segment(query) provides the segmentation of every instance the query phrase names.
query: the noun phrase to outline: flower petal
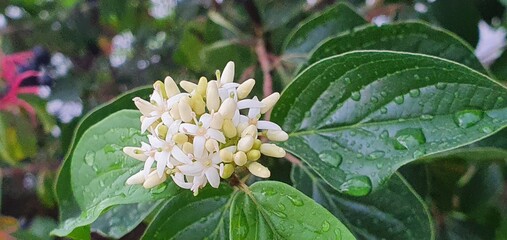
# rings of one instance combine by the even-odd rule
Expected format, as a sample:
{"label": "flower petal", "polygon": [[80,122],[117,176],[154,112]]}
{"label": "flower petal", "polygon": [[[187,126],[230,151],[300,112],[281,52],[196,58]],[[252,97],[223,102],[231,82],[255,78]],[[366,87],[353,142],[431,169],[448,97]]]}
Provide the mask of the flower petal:
{"label": "flower petal", "polygon": [[[199,159],[202,157],[205,147],[205,142],[206,140],[204,136],[195,136],[193,142],[194,156]],[[224,139],[225,141],[225,136]],[[216,129],[215,131],[217,131]],[[209,130],[208,131],[209,133]]]}
{"label": "flower petal", "polygon": [[173,146],[171,153],[172,156],[178,161],[182,163],[187,164],[191,163],[191,159],[177,146]]}
{"label": "flower petal", "polygon": [[[226,141],[224,134],[220,131],[215,129],[212,129],[211,128],[207,130],[207,135],[211,138],[216,140],[222,143],[225,143]],[[195,148],[195,144],[194,142],[194,146]]]}
{"label": "flower petal", "polygon": [[180,130],[180,132],[189,134],[194,135],[196,135],[199,128],[199,127],[193,124],[186,123],[182,123],[179,128]]}
{"label": "flower petal", "polygon": [[150,172],[152,164],[154,163],[155,159],[151,157],[149,157],[145,162],[143,172],[145,176],[146,178]]}
{"label": "flower petal", "polygon": [[209,167],[205,172],[206,177],[211,186],[215,188],[219,188],[218,187],[220,183],[220,177],[217,169],[215,168]]}

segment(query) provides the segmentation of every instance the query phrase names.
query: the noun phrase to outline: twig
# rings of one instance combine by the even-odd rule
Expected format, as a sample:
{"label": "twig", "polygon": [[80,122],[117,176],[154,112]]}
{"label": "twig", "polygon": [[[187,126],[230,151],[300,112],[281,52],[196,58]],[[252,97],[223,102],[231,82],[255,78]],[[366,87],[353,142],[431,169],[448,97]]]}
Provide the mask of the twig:
{"label": "twig", "polygon": [[286,153],[285,159],[286,159],[290,162],[296,165],[300,165],[302,164],[301,160],[300,160],[296,157],[293,155],[289,153]]}

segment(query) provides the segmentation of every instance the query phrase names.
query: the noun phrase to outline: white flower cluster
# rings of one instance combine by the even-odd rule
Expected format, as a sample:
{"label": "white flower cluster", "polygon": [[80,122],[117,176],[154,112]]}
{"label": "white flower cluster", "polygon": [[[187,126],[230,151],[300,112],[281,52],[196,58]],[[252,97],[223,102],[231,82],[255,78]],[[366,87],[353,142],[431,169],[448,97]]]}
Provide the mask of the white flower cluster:
{"label": "white flower cluster", "polygon": [[256,161],[263,155],[280,158],[285,156],[285,151],[276,145],[268,143],[262,143],[259,137],[263,136],[272,141],[284,141],[288,139],[288,135],[277,124],[260,119],[261,115],[269,111],[279,99],[279,93],[274,93],[260,101],[255,97],[247,99],[255,83],[255,79],[250,79],[240,84],[233,82],[234,74],[234,62],[229,62],[221,75],[218,70],[216,76],[217,80],[208,81],[205,77],[201,77],[197,84],[187,81],[181,81],[180,86],[185,92],[181,92],[172,78],[168,76],[164,82],[158,81],[154,84],[154,90],[149,102],[140,98],[133,99],[141,114],[141,132],[149,131],[148,137],[149,143],[142,143],[141,147],[125,147],[123,150],[127,155],[144,162],[144,169],[129,178],[127,184],[142,184],[146,188],[151,188],[165,182],[169,175],[176,184],[183,188],[192,190],[195,194],[209,182],[212,187],[217,188],[220,183],[220,178],[226,179],[230,177],[236,169],[242,170],[246,169],[255,176],[266,178],[270,176],[270,170]]}

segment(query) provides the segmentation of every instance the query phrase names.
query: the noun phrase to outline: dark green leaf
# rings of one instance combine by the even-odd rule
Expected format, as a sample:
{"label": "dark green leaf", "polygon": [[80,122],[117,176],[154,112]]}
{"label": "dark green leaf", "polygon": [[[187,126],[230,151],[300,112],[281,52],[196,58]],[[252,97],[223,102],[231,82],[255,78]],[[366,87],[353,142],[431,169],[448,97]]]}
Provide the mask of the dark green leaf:
{"label": "dark green leaf", "polygon": [[271,120],[279,124],[290,136],[289,141],[279,144],[311,166],[326,182],[338,190],[353,195],[364,195],[366,187],[376,188],[380,185],[401,166],[421,157],[463,146],[490,135],[504,127],[507,122],[507,91],[500,85],[488,77],[462,65],[439,58],[425,55],[385,51],[357,51],[321,60],[305,70],[288,86],[272,112]]}
{"label": "dark green leaf", "polygon": [[353,29],[355,27],[368,23],[347,4],[340,3],[325,11],[312,16],[307,19],[287,37],[285,44],[284,43],[285,54],[301,54],[306,55],[311,50],[320,42],[328,37],[330,37],[342,32]]}
{"label": "dark green leaf", "polygon": [[218,190],[210,187],[204,189],[199,192],[198,196],[193,196],[192,191],[183,191],[172,199],[166,204],[161,209],[148,227],[142,239],[152,240],[161,239],[221,239],[227,239],[229,232],[229,209],[231,205],[233,193],[232,188],[225,184],[221,184]]}
{"label": "dark green leaf", "polygon": [[330,213],[311,199],[295,189],[283,183],[270,181],[256,182],[246,192],[241,192],[236,195],[233,201],[231,211],[231,230],[230,235],[231,239],[355,239],[354,237],[344,225]]}
{"label": "dark green leaf", "polygon": [[389,25],[377,26],[369,25],[355,29],[353,32],[342,34],[327,40],[318,47],[312,54],[308,64],[314,63],[322,59],[332,56],[355,50],[388,50],[419,53],[435,56],[455,61],[461,63],[481,72],[487,72],[475,56],[473,48],[454,34],[441,28],[434,27],[422,22],[406,22]]}
{"label": "dark green leaf", "polygon": [[384,188],[370,195],[363,197],[352,197],[341,194],[333,189],[306,166],[298,166],[294,165],[292,172],[292,179],[296,188],[312,198],[327,209],[337,217],[360,239],[434,239],[434,233],[433,226],[430,214],[423,201],[419,196],[399,174],[394,175]]}
{"label": "dark green leaf", "polygon": [[91,226],[91,231],[96,232],[103,236],[118,239],[122,237],[131,231],[145,219],[152,211],[160,205],[161,201],[155,202],[146,202],[133,204],[119,205],[109,210],[98,218]]}
{"label": "dark green leaf", "polygon": [[[283,26],[300,13],[301,13],[303,9],[306,4],[306,1],[300,0],[283,1],[273,0],[254,0],[255,3],[261,18],[264,30],[272,30]],[[283,12],[283,14],[279,13]]]}

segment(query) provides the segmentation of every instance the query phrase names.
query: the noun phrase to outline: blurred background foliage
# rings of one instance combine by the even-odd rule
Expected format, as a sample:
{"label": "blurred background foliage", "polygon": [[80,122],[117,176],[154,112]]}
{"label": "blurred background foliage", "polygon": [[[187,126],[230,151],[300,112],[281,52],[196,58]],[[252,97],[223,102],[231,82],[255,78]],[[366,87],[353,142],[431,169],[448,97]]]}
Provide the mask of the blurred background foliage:
{"label": "blurred background foliage", "polygon": [[[93,108],[134,87],[150,84],[169,75],[175,79],[196,81],[200,75],[208,76],[231,60],[236,62],[236,73],[243,80],[252,77],[260,80],[264,78],[259,59],[259,41],[264,45],[270,62],[275,91],[281,91],[297,72],[297,55],[282,52],[284,41],[294,27],[307,17],[322,11],[338,1],[328,0],[294,0],[288,1],[266,0],[149,0],[13,0],[0,2],[0,58],[39,47],[46,49],[51,57],[50,62],[39,70],[51,76],[51,93],[46,99],[31,95],[19,96],[34,108],[38,123],[31,123],[29,114],[22,110],[12,111],[0,111],[0,134],[1,196],[0,238],[7,239],[12,236],[22,239],[51,239],[47,233],[56,226],[57,209],[53,189],[55,175],[68,147],[78,120]],[[471,146],[448,154],[421,161],[403,168],[401,172],[426,201],[434,217],[439,239],[507,239],[507,192],[505,188],[507,147],[507,131],[502,131],[494,136]],[[368,21],[378,24],[419,19],[450,30],[474,46],[478,43],[479,35],[478,24],[481,19],[495,27],[507,26],[505,12],[506,0],[351,0],[347,2]],[[502,55],[489,69],[500,81],[507,80],[507,53]],[[140,231],[132,231],[125,239],[137,239]],[[257,84],[255,94],[263,95],[263,84]],[[281,172],[276,178],[288,180],[288,172]],[[5,83],[0,85],[4,92],[9,90]]]}

